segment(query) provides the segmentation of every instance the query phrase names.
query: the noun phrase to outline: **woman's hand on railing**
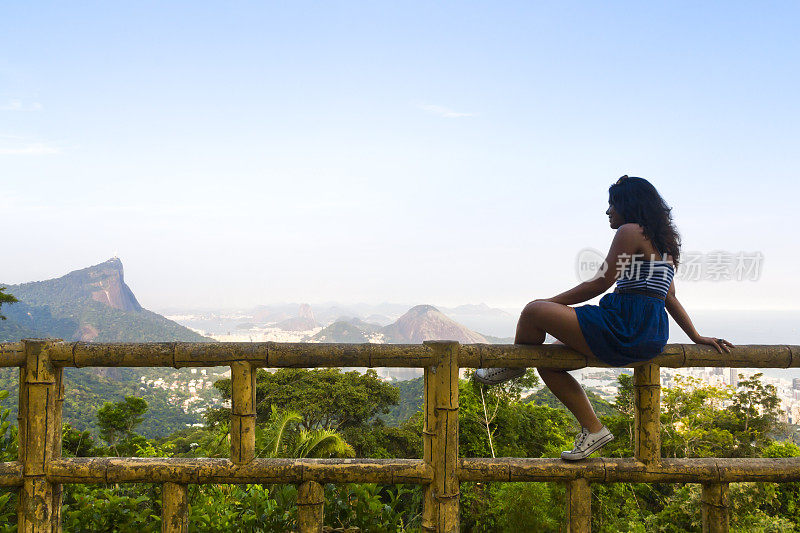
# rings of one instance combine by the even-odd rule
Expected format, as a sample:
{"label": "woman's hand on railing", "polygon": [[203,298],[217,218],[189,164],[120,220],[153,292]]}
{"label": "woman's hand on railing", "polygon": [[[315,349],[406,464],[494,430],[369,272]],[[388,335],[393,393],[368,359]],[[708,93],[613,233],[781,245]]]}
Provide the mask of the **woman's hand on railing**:
{"label": "woman's hand on railing", "polygon": [[714,346],[719,353],[723,353],[723,350],[728,353],[730,353],[730,348],[735,347],[733,344],[726,340],[721,338],[706,337],[702,336],[698,336],[692,340],[697,344],[704,344]]}

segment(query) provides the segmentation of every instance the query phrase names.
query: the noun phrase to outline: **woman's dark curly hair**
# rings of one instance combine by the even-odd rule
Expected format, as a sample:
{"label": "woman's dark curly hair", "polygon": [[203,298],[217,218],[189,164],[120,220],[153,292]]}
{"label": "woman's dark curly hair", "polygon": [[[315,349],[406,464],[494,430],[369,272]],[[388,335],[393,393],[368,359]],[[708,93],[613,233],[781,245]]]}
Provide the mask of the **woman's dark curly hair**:
{"label": "woman's dark curly hair", "polygon": [[643,227],[645,235],[661,253],[669,253],[672,257],[676,268],[679,264],[680,256],[681,239],[672,219],[671,209],[652,184],[645,179],[638,177],[629,177],[625,175],[609,188],[609,202],[622,217],[626,223],[637,223]]}

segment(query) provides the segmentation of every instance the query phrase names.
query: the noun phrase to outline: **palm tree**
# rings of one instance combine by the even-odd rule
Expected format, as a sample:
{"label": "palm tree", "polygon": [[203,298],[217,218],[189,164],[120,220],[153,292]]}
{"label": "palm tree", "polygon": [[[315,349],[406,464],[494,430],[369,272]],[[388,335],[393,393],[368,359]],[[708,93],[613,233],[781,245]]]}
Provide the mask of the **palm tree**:
{"label": "palm tree", "polygon": [[280,411],[272,404],[269,422],[264,429],[256,431],[257,447],[257,457],[264,457],[275,458],[279,457],[308,458],[355,457],[355,449],[347,443],[341,435],[334,430],[319,429],[309,430],[298,428],[303,419],[300,414],[290,410]]}

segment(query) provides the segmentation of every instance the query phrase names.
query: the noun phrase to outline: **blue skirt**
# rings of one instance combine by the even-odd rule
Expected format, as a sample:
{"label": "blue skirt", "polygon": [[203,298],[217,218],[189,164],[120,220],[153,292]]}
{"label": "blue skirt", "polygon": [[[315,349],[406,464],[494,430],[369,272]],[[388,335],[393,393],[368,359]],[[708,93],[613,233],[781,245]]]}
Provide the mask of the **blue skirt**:
{"label": "blue skirt", "polygon": [[600,300],[598,305],[587,304],[575,307],[578,321],[585,339],[593,354],[601,361],[612,366],[622,366],[636,362],[646,361],[660,354],[668,341],[669,333],[669,323],[664,301],[658,298],[641,294],[612,292],[604,295]]}

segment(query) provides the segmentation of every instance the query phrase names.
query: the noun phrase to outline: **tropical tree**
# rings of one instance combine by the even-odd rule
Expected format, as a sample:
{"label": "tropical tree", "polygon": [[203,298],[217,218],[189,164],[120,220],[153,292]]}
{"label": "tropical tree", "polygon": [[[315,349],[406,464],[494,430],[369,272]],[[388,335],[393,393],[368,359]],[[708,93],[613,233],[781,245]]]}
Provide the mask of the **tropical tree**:
{"label": "tropical tree", "polygon": [[[12,295],[5,293],[6,287],[0,287],[0,309],[4,303],[14,303],[19,301]],[[0,313],[0,319],[6,320],[6,317]]]}
{"label": "tropical tree", "polygon": [[122,402],[106,402],[97,412],[97,420],[101,436],[115,453],[119,452],[117,446],[122,439],[129,439],[134,436],[133,429],[142,422],[144,413],[149,409],[147,403],[144,399],[128,395]]}
{"label": "tropical tree", "polygon": [[732,456],[736,445],[735,435],[727,428],[731,424],[723,424],[721,418],[725,417],[723,407],[730,403],[733,393],[730,387],[721,388],[710,385],[696,378],[677,376],[675,386],[665,389],[662,395],[662,453],[668,457],[707,457]]}
{"label": "tropical tree", "polygon": [[537,386],[539,382],[534,369],[529,369],[521,376],[490,388],[471,379],[474,370],[468,372],[468,378],[474,389],[478,391],[481,400],[482,416],[478,417],[483,428],[486,432],[492,458],[496,457],[493,436],[497,428],[494,423],[499,413],[501,406],[507,406],[511,403],[519,401],[523,391]]}
{"label": "tropical tree", "polygon": [[281,411],[274,405],[270,407],[270,418],[265,428],[257,431],[257,456],[274,458],[279,457],[308,458],[355,457],[355,451],[336,430],[320,428],[309,430],[302,427],[303,418],[299,413],[287,410]]}
{"label": "tropical tree", "polygon": [[87,430],[81,431],[72,427],[69,423],[64,423],[62,429],[62,454],[66,456],[79,457],[91,457],[100,455],[101,451],[96,445],[95,440],[91,433]]}
{"label": "tropical tree", "polygon": [[[398,390],[380,379],[372,368],[363,373],[356,371],[343,372],[337,368],[325,369],[281,369],[270,373],[260,369],[257,373],[256,392],[257,408],[257,420],[263,424],[271,418],[271,406],[275,405],[280,410],[288,410],[298,413],[302,418],[301,424],[306,430],[323,429],[343,430],[354,427],[363,427],[377,415],[388,413],[390,406],[397,404],[399,397]],[[209,412],[207,419],[212,425],[229,419],[230,409],[217,409]],[[230,379],[215,381],[214,387],[218,389],[225,400],[231,400],[232,388]]]}
{"label": "tropical tree", "polygon": [[778,429],[778,420],[781,413],[780,403],[775,386],[762,383],[762,373],[757,373],[745,380],[740,374],[740,380],[732,399],[731,407],[722,411],[725,416],[721,421],[722,426],[736,436],[737,446],[730,456],[737,457],[752,457],[758,455],[762,449],[770,443],[770,434]]}

